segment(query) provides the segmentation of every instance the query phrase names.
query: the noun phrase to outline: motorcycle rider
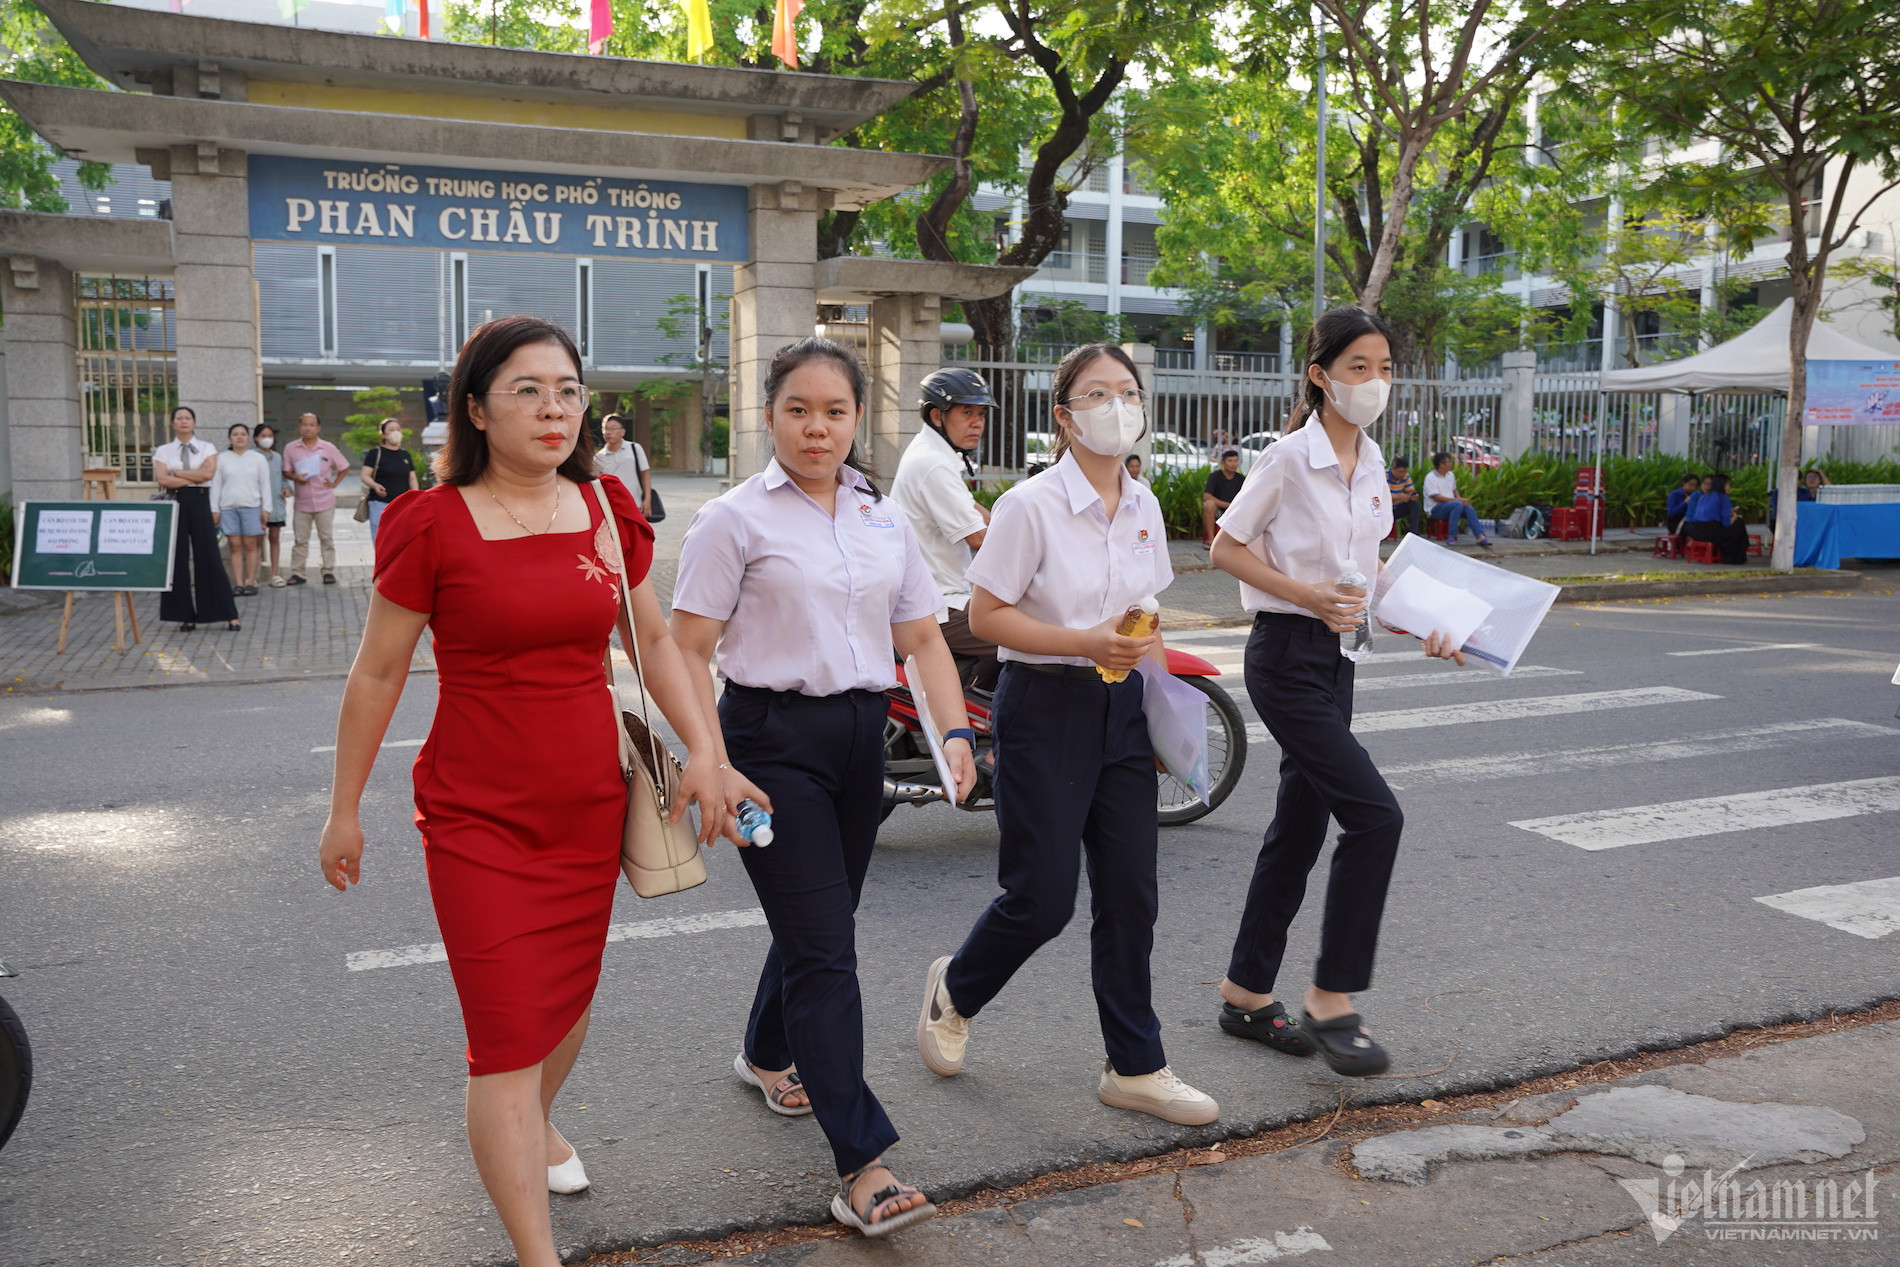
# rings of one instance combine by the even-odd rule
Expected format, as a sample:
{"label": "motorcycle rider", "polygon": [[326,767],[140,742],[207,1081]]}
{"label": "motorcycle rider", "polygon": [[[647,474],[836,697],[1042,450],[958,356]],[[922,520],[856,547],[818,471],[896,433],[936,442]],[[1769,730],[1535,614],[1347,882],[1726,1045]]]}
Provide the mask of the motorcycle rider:
{"label": "motorcycle rider", "polygon": [[972,587],[964,574],[985,538],[990,514],[974,497],[965,479],[974,474],[970,460],[983,435],[993,399],[983,376],[968,368],[947,368],[932,373],[922,383],[920,409],[923,425],[900,458],[890,494],[905,511],[944,604],[938,615],[945,641],[955,656],[977,662],[966,674],[968,684],[984,691],[993,690],[1001,669],[996,645],[971,633],[967,612]]}

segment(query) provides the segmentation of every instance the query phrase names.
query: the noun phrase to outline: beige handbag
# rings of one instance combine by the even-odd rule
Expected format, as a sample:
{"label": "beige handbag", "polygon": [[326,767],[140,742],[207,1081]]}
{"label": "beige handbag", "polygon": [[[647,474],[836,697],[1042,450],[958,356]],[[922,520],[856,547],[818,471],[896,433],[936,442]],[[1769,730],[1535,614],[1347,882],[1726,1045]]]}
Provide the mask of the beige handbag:
{"label": "beige handbag", "polygon": [[631,606],[630,585],[625,572],[625,557],[616,520],[599,480],[592,482],[615,551],[609,561],[615,563],[629,635],[628,648],[640,689],[641,712],[638,717],[624,708],[609,651],[605,666],[621,725],[618,732],[619,760],[629,788],[621,849],[622,870],[633,890],[645,899],[682,891],[706,882],[707,871],[690,812],[674,824],[668,817],[679,796],[680,765],[652,727]]}

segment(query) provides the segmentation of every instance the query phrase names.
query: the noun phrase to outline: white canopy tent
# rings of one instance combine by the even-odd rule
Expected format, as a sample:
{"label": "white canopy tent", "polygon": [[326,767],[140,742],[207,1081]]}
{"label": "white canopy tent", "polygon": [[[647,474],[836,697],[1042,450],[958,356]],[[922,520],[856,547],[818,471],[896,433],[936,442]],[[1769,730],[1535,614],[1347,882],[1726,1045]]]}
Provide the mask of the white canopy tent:
{"label": "white canopy tent", "polygon": [[[1649,366],[1603,371],[1600,385],[1605,392],[1656,391],[1692,392],[1713,391],[1788,391],[1790,370],[1789,337],[1793,300],[1788,298],[1746,332],[1701,353]],[[1810,335],[1807,356],[1819,360],[1893,360],[1893,354],[1859,343],[1817,318]]]}

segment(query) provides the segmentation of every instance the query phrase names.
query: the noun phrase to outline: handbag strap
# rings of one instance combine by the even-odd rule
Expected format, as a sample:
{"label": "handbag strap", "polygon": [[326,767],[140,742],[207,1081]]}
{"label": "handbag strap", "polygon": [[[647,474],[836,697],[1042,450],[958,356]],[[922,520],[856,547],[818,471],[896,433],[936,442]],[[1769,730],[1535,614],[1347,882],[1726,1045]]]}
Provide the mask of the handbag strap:
{"label": "handbag strap", "polygon": [[[621,567],[618,574],[622,613],[626,616],[628,652],[635,669],[641,702],[641,714],[649,745],[650,769],[657,773],[662,769],[658,738],[650,719],[649,705],[631,601],[631,585],[626,570],[626,550],[618,529],[617,518],[607,497],[602,483],[597,477],[590,485],[621,559]],[[610,648],[606,659],[608,679],[615,698],[617,708],[624,711],[624,703],[614,670]],[[625,748],[625,727],[616,720],[616,727]]]}

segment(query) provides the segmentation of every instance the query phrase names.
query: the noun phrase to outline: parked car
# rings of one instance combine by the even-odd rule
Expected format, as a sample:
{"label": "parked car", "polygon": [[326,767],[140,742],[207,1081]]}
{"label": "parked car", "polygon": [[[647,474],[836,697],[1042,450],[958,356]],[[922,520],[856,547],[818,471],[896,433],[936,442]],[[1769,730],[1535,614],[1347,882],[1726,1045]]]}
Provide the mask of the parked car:
{"label": "parked car", "polygon": [[1470,467],[1496,467],[1502,464],[1501,448],[1494,442],[1473,436],[1453,436],[1452,440],[1456,459]]}
{"label": "parked car", "polygon": [[1056,433],[1048,431],[1032,431],[1024,433],[1024,452],[1027,475],[1035,475],[1053,465],[1052,455],[1057,441]]}
{"label": "parked car", "polygon": [[1242,437],[1234,446],[1240,453],[1240,472],[1244,474],[1250,470],[1255,460],[1263,454],[1269,445],[1283,438],[1283,433],[1276,431],[1257,431]]}
{"label": "parked car", "polygon": [[1179,471],[1211,466],[1213,460],[1205,447],[1178,432],[1159,430],[1151,433],[1152,455],[1149,465],[1154,468]]}

